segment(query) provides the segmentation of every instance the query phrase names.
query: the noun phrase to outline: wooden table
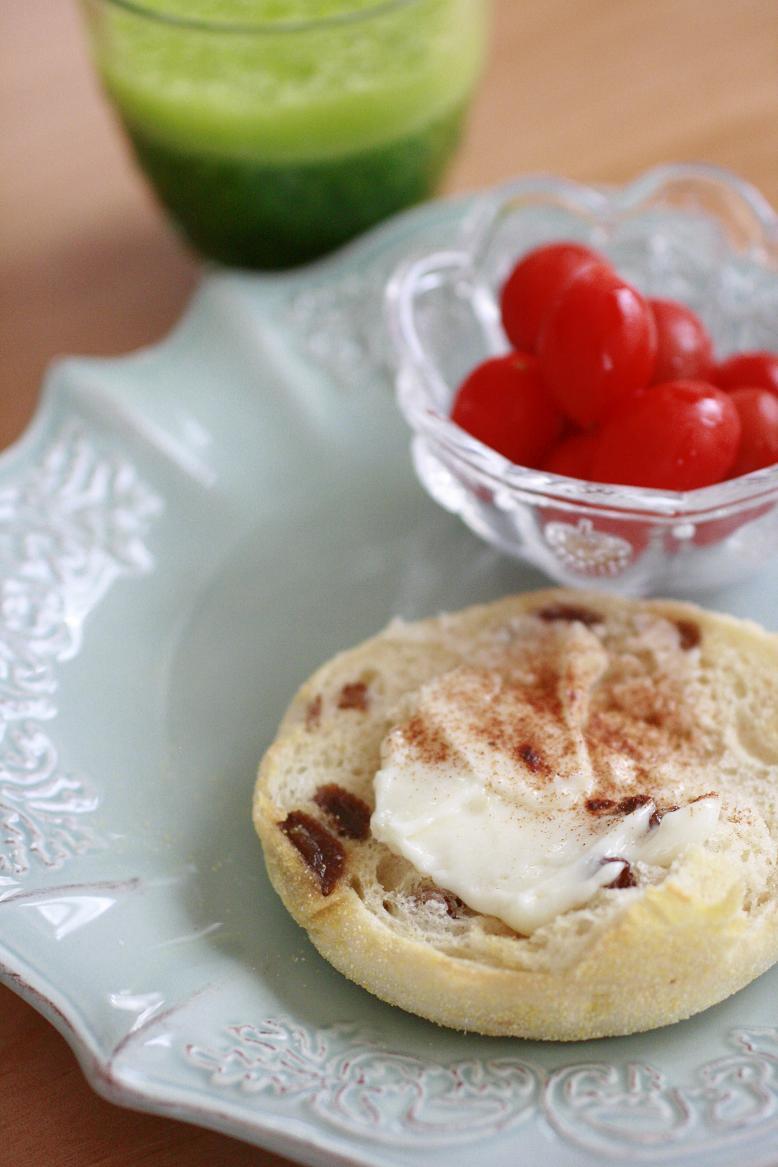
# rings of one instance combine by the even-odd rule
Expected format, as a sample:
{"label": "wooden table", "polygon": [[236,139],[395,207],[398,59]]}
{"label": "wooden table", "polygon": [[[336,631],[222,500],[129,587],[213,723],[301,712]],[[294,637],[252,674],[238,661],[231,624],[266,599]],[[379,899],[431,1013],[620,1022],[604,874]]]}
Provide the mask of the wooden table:
{"label": "wooden table", "polygon": [[[773,0],[546,0],[540,3],[495,0],[495,32],[490,62],[471,119],[469,135],[447,182],[449,191],[476,188],[525,171],[546,170],[588,180],[625,180],[650,164],[671,160],[702,160],[733,168],[778,204],[778,13]],[[155,341],[175,322],[198,279],[198,267],[159,215],[127,155],[90,72],[76,9],[64,0],[2,0],[0,30],[0,446],[18,436],[34,409],[44,368],[60,353],[115,354]],[[282,1164],[282,1160],[216,1134],[111,1107],[89,1092],[65,1043],[39,1016],[5,989],[0,990],[0,1160],[19,1167],[174,1167],[235,1167]]]}

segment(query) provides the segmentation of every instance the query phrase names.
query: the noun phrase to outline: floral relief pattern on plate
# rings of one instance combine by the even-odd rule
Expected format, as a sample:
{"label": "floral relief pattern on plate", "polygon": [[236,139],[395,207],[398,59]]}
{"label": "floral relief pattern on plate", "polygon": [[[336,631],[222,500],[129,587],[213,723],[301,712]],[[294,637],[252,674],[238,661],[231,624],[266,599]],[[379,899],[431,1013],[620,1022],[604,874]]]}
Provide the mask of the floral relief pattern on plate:
{"label": "floral relief pattern on plate", "polygon": [[[308,282],[292,294],[284,310],[284,320],[296,335],[301,349],[317,366],[345,388],[363,385],[366,379],[383,384],[390,390],[394,366],[392,347],[385,319],[384,305],[387,281],[401,259],[406,256],[405,240],[402,236],[399,242],[380,248],[376,254],[368,255],[360,266],[337,270],[331,267],[327,279]],[[427,238],[445,240],[445,228],[427,226]]]}
{"label": "floral relief pattern on plate", "polygon": [[673,1086],[661,1071],[640,1063],[613,1064],[592,1062],[556,1070],[548,1082],[545,1094],[546,1114],[557,1132],[591,1152],[635,1160],[683,1162],[720,1151],[723,1147],[745,1146],[757,1133],[763,1138],[776,1126],[778,1106],[778,1028],[754,1027],[729,1034],[737,1051],[701,1065],[695,1072],[693,1085]]}
{"label": "floral relief pattern on plate", "polygon": [[70,857],[99,844],[85,817],[97,807],[98,795],[86,778],[63,769],[56,745],[43,726],[57,715],[58,664],[77,654],[84,621],[119,576],[149,571],[153,563],[142,540],[161,501],[141,483],[130,461],[101,450],[83,426],[71,422],[61,428],[26,475],[0,488],[0,875],[4,882],[26,874],[34,864],[57,869]]}
{"label": "floral relief pattern on plate", "polygon": [[563,1140],[602,1157],[681,1163],[768,1132],[778,1120],[778,1029],[760,1027],[730,1035],[737,1051],[698,1067],[693,1086],[673,1086],[662,1072],[648,1064],[595,1062],[572,1064],[548,1073],[524,1060],[508,1057],[440,1063],[390,1051],[349,1022],[311,1030],[284,1020],[266,1020],[260,1024],[229,1027],[229,1045],[216,1050],[190,1044],[185,1050],[188,1061],[208,1072],[215,1088],[236,1088],[246,1095],[267,1094],[308,1105],[329,1124],[383,1141],[433,1145],[463,1143],[498,1134],[542,1114]]}
{"label": "floral relief pattern on plate", "polygon": [[486,1061],[476,1058],[445,1064],[391,1051],[350,1022],[312,1030],[285,1020],[265,1020],[261,1024],[230,1027],[227,1032],[231,1045],[217,1050],[191,1045],[185,1051],[190,1062],[207,1071],[215,1088],[235,1087],[246,1094],[267,1094],[307,1104],[325,1122],[354,1134],[395,1143],[430,1145],[471,1142],[517,1125],[537,1112],[541,1076],[537,1068],[509,1057]]}
{"label": "floral relief pattern on plate", "polygon": [[287,312],[287,321],[299,335],[303,350],[336,381],[347,386],[358,376],[368,375],[377,379],[388,379],[391,369],[389,342],[382,320],[383,287],[393,264],[384,255],[363,272],[347,274],[339,280],[303,288],[292,297]]}
{"label": "floral relief pattern on plate", "polygon": [[557,1070],[551,1075],[544,1094],[545,1111],[554,1128],[568,1140],[601,1156],[676,1163],[700,1161],[727,1146],[749,1143],[756,1134],[763,1137],[775,1127],[778,1117],[778,1028],[756,1027],[730,1034],[737,1051],[699,1066],[695,1073],[695,1085],[674,1087],[663,1073],[650,1066],[634,1062],[623,1065],[596,1063],[574,1065]]}

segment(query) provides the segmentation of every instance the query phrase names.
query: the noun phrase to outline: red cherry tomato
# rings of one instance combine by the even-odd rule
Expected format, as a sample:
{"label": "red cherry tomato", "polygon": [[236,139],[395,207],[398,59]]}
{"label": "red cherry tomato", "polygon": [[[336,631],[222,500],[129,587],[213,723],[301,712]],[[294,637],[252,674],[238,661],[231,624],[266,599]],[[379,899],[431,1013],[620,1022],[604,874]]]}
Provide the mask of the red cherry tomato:
{"label": "red cherry tomato", "polygon": [[727,475],[735,461],[740,434],[740,421],[737,410],[730,396],[703,382],[675,381],[652,387],[624,405],[603,427],[592,464],[592,478],[597,481],[681,491],[694,489],[720,481]]}
{"label": "red cherry tomato", "polygon": [[542,464],[542,469],[557,474],[580,479],[589,479],[594,451],[599,437],[592,433],[577,433],[563,439],[553,446]]}
{"label": "red cherry tomato", "polygon": [[714,370],[710,380],[717,386],[728,391],[742,387],[759,388],[769,391],[778,396],[778,355],[767,351],[756,351],[735,354],[719,364]]}
{"label": "red cherry tomato", "polygon": [[564,413],[583,428],[601,421],[621,399],[645,387],[650,380],[656,356],[656,329],[651,311],[641,294],[607,267],[589,266],[573,278],[550,309],[541,332],[538,349],[543,377]]}
{"label": "red cherry tomato", "polygon": [[680,379],[708,380],[713,364],[713,348],[711,339],[701,320],[691,309],[673,300],[651,299],[647,302],[652,310],[657,332],[657,353],[653,376],[653,382],[658,383]]}
{"label": "red cherry tomato", "polygon": [[730,395],[740,417],[741,437],[735,462],[730,472],[731,478],[778,463],[778,397],[764,389],[746,387],[734,390]]}
{"label": "red cherry tomato", "polygon": [[585,267],[595,263],[606,263],[598,254],[585,246],[574,243],[561,242],[539,247],[530,252],[516,265],[503,288],[501,298],[501,312],[503,327],[512,345],[519,350],[534,351],[545,315],[553,302],[572,277]]}
{"label": "red cherry tomato", "polygon": [[489,359],[474,369],[457,392],[451,414],[452,420],[462,428],[515,463],[530,466],[536,466],[561,432],[563,421],[561,414],[541,381],[538,359],[531,354],[511,353],[505,356]]}

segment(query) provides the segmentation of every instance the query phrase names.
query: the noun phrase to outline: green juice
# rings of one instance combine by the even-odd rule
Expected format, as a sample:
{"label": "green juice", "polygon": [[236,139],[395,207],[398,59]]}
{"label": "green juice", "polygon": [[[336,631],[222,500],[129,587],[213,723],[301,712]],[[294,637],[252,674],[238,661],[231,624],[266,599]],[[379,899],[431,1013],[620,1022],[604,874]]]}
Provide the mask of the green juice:
{"label": "green juice", "polygon": [[194,245],[211,258],[242,266],[277,268],[303,262],[323,254],[392,213],[427,196],[434,189],[457,142],[467,101],[482,61],[485,27],[485,0],[215,0],[145,0],[127,9],[121,0],[89,0],[91,27],[98,66],[140,160],[164,205]]}

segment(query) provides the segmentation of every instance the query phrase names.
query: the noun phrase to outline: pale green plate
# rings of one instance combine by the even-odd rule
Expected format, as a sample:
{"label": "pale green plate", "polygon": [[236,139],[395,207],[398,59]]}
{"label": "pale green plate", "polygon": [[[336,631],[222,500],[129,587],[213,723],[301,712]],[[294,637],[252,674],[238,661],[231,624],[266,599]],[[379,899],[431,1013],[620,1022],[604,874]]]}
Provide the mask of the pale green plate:
{"label": "pale green plate", "polygon": [[[692,1021],[644,1036],[565,1047],[459,1035],[406,1016],[348,983],[320,959],[269,889],[249,813],[256,764],[297,684],[325,657],[375,631],[396,614],[411,618],[537,585],[540,577],[491,551],[427,499],[411,472],[406,431],[392,400],[380,300],[387,273],[406,250],[443,242],[463,212],[458,205],[434,205],[400,219],[332,260],[297,274],[269,278],[214,275],[207,279],[181,325],[163,345],[122,360],[68,360],[54,369],[35,425],[0,461],[0,948],[4,978],[68,1037],[93,1087],[117,1102],[211,1126],[310,1164],[415,1165],[526,1167],[631,1162],[706,1166],[775,1163],[778,1122],[778,1026],[775,973]],[[709,602],[775,626],[775,571]]]}

